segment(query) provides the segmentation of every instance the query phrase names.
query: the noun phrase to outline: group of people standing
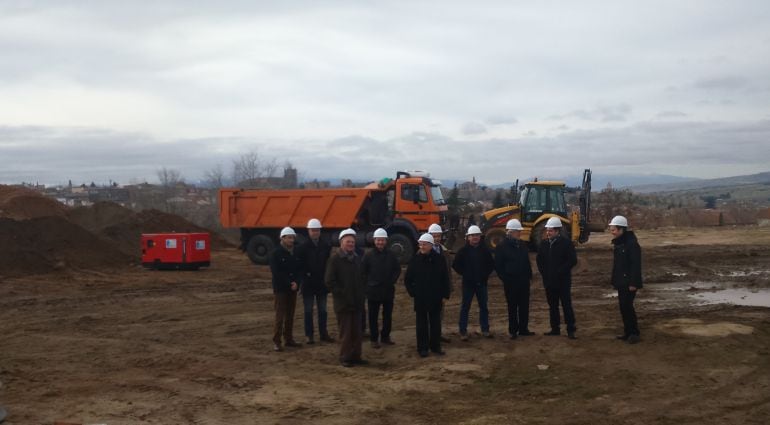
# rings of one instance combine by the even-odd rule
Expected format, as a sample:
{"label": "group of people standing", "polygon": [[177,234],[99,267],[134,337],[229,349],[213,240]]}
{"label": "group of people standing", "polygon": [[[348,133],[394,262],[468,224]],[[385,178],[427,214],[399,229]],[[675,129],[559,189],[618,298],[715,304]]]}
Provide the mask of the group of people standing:
{"label": "group of people standing", "polygon": [[[396,284],[402,272],[396,255],[387,249],[388,235],[384,229],[378,229],[373,233],[374,249],[364,253],[356,246],[356,233],[352,228],[339,232],[339,249],[333,251],[330,245],[320,237],[322,225],[318,219],[310,219],[307,225],[308,240],[295,247],[296,235],[293,229],[286,227],[280,232],[280,245],[269,255],[275,303],[274,351],[301,345],[292,336],[294,310],[298,293],[303,294],[305,344],[314,344],[314,306],[317,312],[319,337],[323,342],[334,342],[327,329],[327,294],[331,293],[339,330],[340,347],[339,358],[341,365],[347,367],[368,363],[362,357],[362,347],[365,330],[366,311],[368,306],[370,343],[375,349],[394,344],[391,334]],[[497,245],[493,254],[482,241],[480,227],[473,225],[466,231],[466,242],[450,262],[449,252],[441,243],[443,231],[437,223],[418,239],[418,249],[406,268],[403,280],[407,292],[413,300],[416,322],[417,352],[422,357],[445,354],[441,343],[450,341],[442,333],[442,321],[445,301],[451,297],[453,270],[462,277],[462,297],[458,327],[461,340],[468,340],[468,320],[472,302],[475,297],[479,308],[479,323],[483,337],[491,338],[488,307],[488,278],[495,271],[503,284],[508,310],[508,334],[511,339],[534,335],[529,328],[530,285],[533,276],[527,243],[520,239],[523,228],[519,220],[513,219],[506,223],[506,238]],[[540,243],[536,258],[537,269],[542,277],[549,309],[550,329],[545,335],[554,336],[561,335],[560,304],[569,339],[576,339],[576,321],[571,299],[571,270],[577,263],[575,248],[571,240],[561,234],[562,221],[552,216],[545,224],[545,239]],[[614,246],[612,284],[617,290],[624,331],[618,338],[631,343],[639,342],[639,331],[633,302],[638,289],[642,287],[640,247],[625,218],[617,215],[609,224]],[[382,328],[378,323],[382,309]]]}

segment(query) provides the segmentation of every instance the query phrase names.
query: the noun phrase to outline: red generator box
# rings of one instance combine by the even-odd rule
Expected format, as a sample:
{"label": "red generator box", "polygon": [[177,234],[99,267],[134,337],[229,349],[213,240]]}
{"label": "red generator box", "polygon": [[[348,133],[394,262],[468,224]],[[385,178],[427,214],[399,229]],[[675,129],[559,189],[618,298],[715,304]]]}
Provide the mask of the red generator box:
{"label": "red generator box", "polygon": [[154,234],[141,234],[142,258],[142,265],[147,268],[161,270],[173,270],[177,269],[192,270],[210,266],[210,235],[206,233],[158,233]]}

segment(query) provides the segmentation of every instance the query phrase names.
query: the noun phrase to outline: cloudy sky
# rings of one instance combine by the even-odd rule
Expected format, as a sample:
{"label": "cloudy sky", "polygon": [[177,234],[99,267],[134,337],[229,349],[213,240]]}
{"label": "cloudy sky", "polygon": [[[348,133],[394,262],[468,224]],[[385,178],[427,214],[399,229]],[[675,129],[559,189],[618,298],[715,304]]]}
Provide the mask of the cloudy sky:
{"label": "cloudy sky", "polygon": [[350,177],[375,180],[404,169],[426,169],[445,179],[476,179],[491,184],[532,176],[555,177],[579,174],[588,166],[597,174],[666,174],[705,178],[770,171],[770,2],[758,1],[451,1],[342,2],[338,1],[141,1],[0,1],[0,182],[154,181],[159,167],[178,169],[190,181],[219,165],[228,170],[234,158],[253,150],[263,157],[292,162],[305,178]]}

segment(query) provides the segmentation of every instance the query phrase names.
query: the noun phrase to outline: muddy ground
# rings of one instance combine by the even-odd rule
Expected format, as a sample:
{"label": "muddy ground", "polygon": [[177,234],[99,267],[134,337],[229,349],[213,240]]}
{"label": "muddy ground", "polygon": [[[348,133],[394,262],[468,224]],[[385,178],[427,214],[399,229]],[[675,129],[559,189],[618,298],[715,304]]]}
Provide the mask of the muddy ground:
{"label": "muddy ground", "polygon": [[[548,328],[547,309],[539,279],[533,281],[531,327],[539,335],[512,341],[506,338],[505,302],[498,279],[491,280],[490,305],[493,339],[474,338],[462,343],[456,333],[459,300],[456,291],[448,305],[445,328],[452,338],[446,356],[423,359],[416,356],[413,312],[403,287],[398,287],[393,338],[398,344],[377,350],[363,347],[369,366],[344,369],[338,365],[336,344],[305,346],[277,354],[271,350],[272,302],[268,268],[253,266],[235,249],[215,252],[211,269],[194,272],[156,272],[133,268],[95,271],[71,270],[0,281],[0,404],[9,410],[8,424],[38,424],[58,421],[115,424],[298,424],[307,422],[353,424],[506,424],[531,423],[610,424],[767,423],[770,413],[770,308],[705,303],[699,296],[727,287],[762,297],[770,287],[770,228],[749,227],[642,231],[639,235],[644,251],[646,285],[637,302],[643,342],[632,346],[613,339],[621,329],[616,303],[607,284],[611,256],[608,235],[598,235],[579,249],[573,294],[578,324],[578,340],[540,335]],[[302,336],[301,312],[296,313],[295,335]],[[473,308],[470,322],[477,323],[477,308]]]}

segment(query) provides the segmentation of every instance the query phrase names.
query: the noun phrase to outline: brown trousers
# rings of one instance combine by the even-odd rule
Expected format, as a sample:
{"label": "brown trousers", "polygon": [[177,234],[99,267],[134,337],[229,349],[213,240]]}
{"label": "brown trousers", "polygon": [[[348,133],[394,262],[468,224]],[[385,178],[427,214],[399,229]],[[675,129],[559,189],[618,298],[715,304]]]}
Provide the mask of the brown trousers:
{"label": "brown trousers", "polygon": [[274,307],[275,309],[275,320],[273,342],[278,345],[281,346],[281,336],[282,334],[285,342],[293,341],[293,323],[297,297],[297,292],[291,291],[286,293],[275,293]]}
{"label": "brown trousers", "polygon": [[363,331],[362,328],[363,324],[362,317],[363,312],[361,310],[353,312],[345,312],[337,313],[340,337],[340,361],[345,361],[347,362],[361,360],[362,356]]}

